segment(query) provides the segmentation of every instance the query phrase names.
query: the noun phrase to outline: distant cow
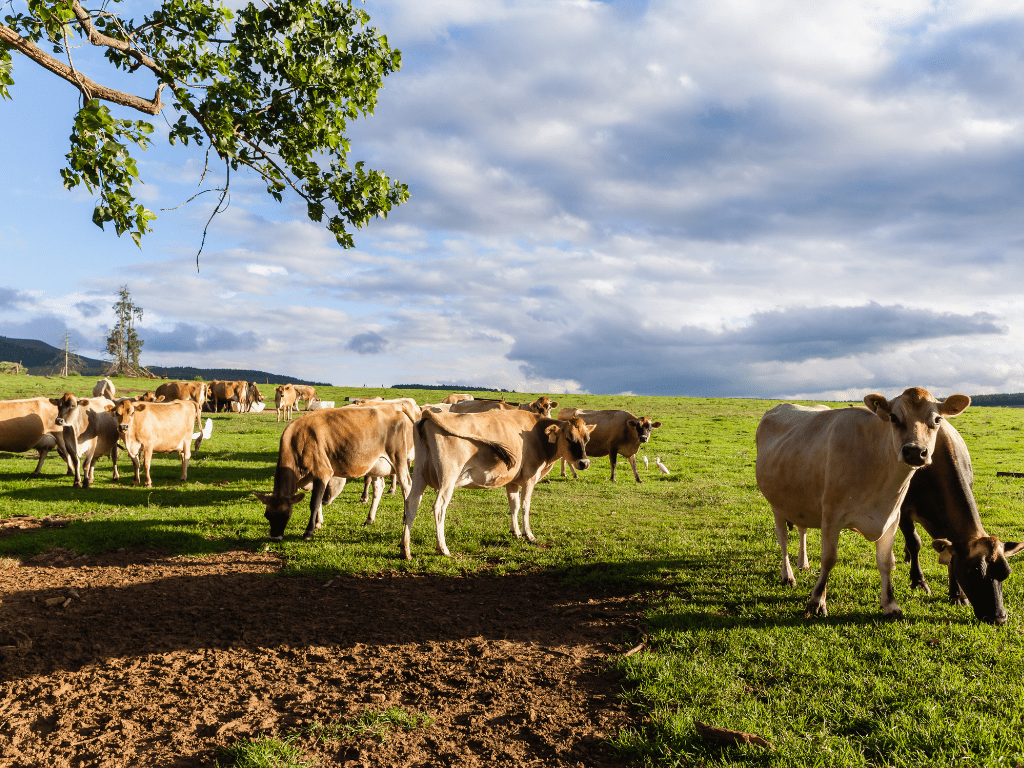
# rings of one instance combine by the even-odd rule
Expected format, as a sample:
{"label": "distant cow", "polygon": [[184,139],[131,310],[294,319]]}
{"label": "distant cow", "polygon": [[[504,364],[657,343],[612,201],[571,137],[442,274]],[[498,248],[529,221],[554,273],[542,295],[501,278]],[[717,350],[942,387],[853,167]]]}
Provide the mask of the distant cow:
{"label": "distant cow", "polygon": [[837,561],[839,533],[845,528],[856,530],[875,544],[876,561],[881,578],[880,604],[886,616],[903,616],[892,590],[893,544],[903,502],[915,471],[930,465],[943,419],[958,415],[970,405],[970,398],[956,393],[940,404],[927,390],[912,387],[891,401],[876,393],[864,397],[866,407],[831,409],[823,405],[808,407],[784,403],[766,412],[756,431],[757,454],[755,472],[758,486],[774,511],[777,538],[782,552],[781,583],[791,585],[796,583],[788,557],[787,524],[791,523],[803,538],[807,528],[821,528],[821,571],[807,604],[807,615],[827,615],[826,588],[829,575]]}
{"label": "distant cow", "polygon": [[90,487],[94,477],[94,466],[100,455],[109,455],[113,465],[113,481],[120,478],[117,465],[118,451],[118,429],[115,417],[105,409],[113,403],[106,398],[78,399],[71,393],[65,393],[62,398],[51,399],[51,403],[57,406],[55,424],[63,429],[64,445],[74,469],[73,487]]}
{"label": "distant cow", "polygon": [[310,410],[313,403],[319,399],[317,395],[315,387],[307,385],[293,385],[296,395],[296,408],[298,408],[298,401],[305,401],[306,405],[305,410]]}
{"label": "distant cow", "polygon": [[292,513],[292,507],[305,497],[300,488],[310,488],[310,519],[303,537],[307,542],[323,524],[322,506],[333,499],[344,484],[344,478],[370,476],[383,477],[396,472],[405,495],[411,484],[408,465],[413,429],[412,421],[403,409],[391,407],[362,407],[314,411],[287,425],[281,437],[273,490],[270,494],[256,493],[257,498],[266,505],[265,515],[270,524],[270,539],[280,541]]}
{"label": "distant cow", "polygon": [[194,448],[197,452],[202,442],[200,407],[194,401],[173,401],[169,403],[135,403],[123,401],[106,408],[115,416],[122,441],[134,465],[134,486],[141,483],[139,464],[141,459],[145,472],[145,487],[152,486],[150,469],[153,453],[177,452],[181,457],[182,465],[181,481],[187,480],[187,469],[191,454],[191,441],[195,428],[201,431]]}
{"label": "distant cow", "polygon": [[95,397],[102,397],[112,401],[115,400],[115,388],[113,382],[108,378],[103,378],[98,380],[92,391],[92,395]]}
{"label": "distant cow", "polygon": [[[559,419],[566,419],[575,416],[581,417],[586,424],[595,426],[588,448],[588,455],[594,458],[608,455],[611,467],[610,481],[614,482],[617,461],[620,454],[627,459],[633,471],[636,482],[642,482],[637,469],[635,456],[640,447],[648,442],[654,429],[660,428],[661,422],[653,422],[647,417],[638,417],[627,411],[615,410],[601,410],[589,411],[567,408],[559,412]],[[565,476],[564,461],[561,470],[561,476]],[[570,465],[573,476],[577,474]]]}
{"label": "distant cow", "polygon": [[415,448],[415,468],[411,488],[406,498],[401,556],[411,559],[411,530],[424,489],[428,486],[438,490],[434,506],[437,550],[442,554],[449,555],[444,530],[447,507],[456,488],[505,488],[509,504],[511,533],[518,539],[522,536],[518,520],[521,505],[524,533],[531,544],[537,541],[530,528],[530,509],[533,487],[561,457],[583,470],[589,466],[586,449],[592,429],[577,418],[560,422],[517,410],[471,414],[439,413],[429,410],[423,412],[414,432]]}
{"label": "distant cow", "polygon": [[463,401],[472,400],[475,398],[470,394],[462,394],[454,393],[443,399],[442,404],[446,404],[451,405]]}
{"label": "distant cow", "polygon": [[58,407],[47,398],[35,398],[0,401],[0,451],[19,453],[33,449],[37,450],[39,459],[32,476],[40,475],[42,465],[49,451],[56,447],[68,463],[69,473],[71,465],[65,451],[63,440],[63,429],[55,424]]}
{"label": "distant cow", "polygon": [[277,411],[277,421],[281,422],[282,410],[287,416],[287,420],[291,422],[292,416],[292,412],[295,407],[297,397],[295,389],[292,384],[288,383],[275,388],[275,407]]}
{"label": "distant cow", "polygon": [[933,538],[932,546],[940,555],[940,562],[948,565],[948,596],[951,603],[962,605],[970,604],[979,620],[1002,625],[1007,619],[1002,597],[1002,581],[1011,574],[1007,559],[1024,549],[1024,543],[1002,541],[985,533],[972,491],[973,473],[970,456],[965,443],[953,425],[944,420],[939,427],[931,464],[914,472],[901,508],[899,526],[904,535],[906,556],[910,563],[911,588],[920,588],[931,594],[918,559],[922,544],[914,523],[920,523]]}
{"label": "distant cow", "polygon": [[176,381],[160,385],[155,391],[156,396],[163,397],[164,401],[181,400],[190,400],[197,403],[201,407],[205,404],[208,394],[208,388],[206,383],[201,381]]}
{"label": "distant cow", "polygon": [[547,396],[542,396],[536,400],[520,404],[519,409],[536,413],[545,418],[551,418],[551,410],[558,407],[558,402],[550,400]]}
{"label": "distant cow", "polygon": [[226,411],[230,411],[232,402],[239,403],[239,406],[247,400],[248,383],[244,381],[229,381],[213,380],[209,386],[209,398],[212,402],[212,408],[214,413],[219,412],[222,403]]}
{"label": "distant cow", "polygon": [[248,383],[244,412],[250,412],[254,404],[264,402],[264,397],[260,392],[255,381]]}

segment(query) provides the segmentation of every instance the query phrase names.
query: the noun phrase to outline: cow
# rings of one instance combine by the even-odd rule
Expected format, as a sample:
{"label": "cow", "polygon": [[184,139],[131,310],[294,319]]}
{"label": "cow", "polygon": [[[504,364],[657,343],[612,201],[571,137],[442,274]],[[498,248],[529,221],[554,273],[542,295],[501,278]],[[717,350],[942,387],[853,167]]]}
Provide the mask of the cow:
{"label": "cow", "polygon": [[124,396],[114,398],[113,402],[118,403],[126,401],[135,403],[136,402],[162,402],[166,399],[162,396],[157,396],[154,391],[145,391],[141,394],[133,396]]}
{"label": "cow", "polygon": [[[265,515],[270,524],[270,540],[281,541],[294,506],[305,497],[300,488],[310,489],[310,519],[302,539],[309,541],[323,523],[322,505],[330,503],[343,486],[345,478],[367,476],[382,477],[396,473],[405,496],[411,484],[407,460],[412,450],[413,422],[405,410],[392,407],[363,407],[314,411],[287,425],[281,436],[273,489],[270,494],[256,493],[256,497],[266,506]],[[372,523],[373,506],[365,524]]]}
{"label": "cow", "polygon": [[[509,505],[511,535],[520,539],[524,533],[529,542],[536,543],[530,524],[530,507],[534,486],[561,457],[583,471],[591,464],[585,449],[593,429],[577,418],[566,421],[547,419],[535,414],[514,409],[471,414],[443,413],[425,410],[414,431],[415,466],[411,489],[406,495],[403,536],[400,548],[402,558],[411,559],[411,529],[426,485],[437,490],[434,511],[437,550],[444,556],[450,555],[445,539],[444,525],[447,507],[456,488],[505,488]],[[521,506],[523,525],[521,534],[518,518]]]}
{"label": "cow", "polygon": [[305,410],[310,410],[313,403],[319,399],[317,395],[315,387],[307,385],[293,385],[296,393],[296,408],[298,408],[298,401],[303,400],[306,404]]}
{"label": "cow", "polygon": [[350,403],[356,405],[360,405],[375,401],[383,401],[383,397],[379,396],[368,398],[362,397],[348,398]]}
{"label": "cow", "polygon": [[1002,582],[1011,573],[1007,559],[1024,549],[1024,543],[1004,542],[987,534],[981,522],[972,490],[973,472],[969,452],[961,436],[949,422],[943,421],[939,429],[930,465],[914,472],[909,488],[901,506],[899,526],[904,536],[906,561],[910,562],[911,589],[918,588],[931,593],[920,565],[919,554],[923,544],[915,529],[917,522],[933,537],[932,547],[940,554],[940,562],[948,566],[948,600],[954,604],[972,606],[977,620],[1002,625],[1007,620],[1002,598]]}
{"label": "cow", "polygon": [[551,401],[547,396],[542,396],[536,400],[531,402],[526,402],[519,405],[519,409],[536,413],[546,418],[551,418],[551,410],[558,407],[558,401]]}
{"label": "cow", "polygon": [[182,464],[181,482],[187,480],[187,469],[192,451],[193,421],[200,432],[194,449],[198,451],[203,439],[200,406],[192,400],[181,400],[168,403],[135,403],[124,401],[105,407],[115,417],[121,439],[134,467],[133,486],[141,483],[139,464],[141,458],[145,472],[145,487],[152,487],[150,470],[153,453],[177,452],[181,456]]}
{"label": "cow", "polygon": [[247,387],[244,411],[247,412],[251,412],[252,408],[255,403],[264,403],[264,397],[260,392],[257,386],[256,382],[250,382]]}
{"label": "cow", "polygon": [[163,383],[154,392],[159,397],[163,397],[164,401],[181,400],[190,400],[197,403],[202,407],[206,402],[208,395],[208,387],[206,383],[201,381],[186,382],[182,381]]}
{"label": "cow", "polygon": [[[620,454],[628,460],[637,483],[642,483],[636,464],[635,456],[641,445],[648,443],[653,429],[661,428],[662,422],[652,422],[649,417],[638,417],[627,411],[617,410],[598,410],[590,411],[564,407],[559,413],[560,420],[576,417],[582,418],[585,423],[595,426],[588,448],[588,455],[594,458],[608,455],[611,468],[610,481],[616,482],[615,472],[618,458]],[[565,462],[561,467],[561,476],[565,477]],[[575,470],[570,467],[574,478],[577,477]]]}
{"label": "cow", "polygon": [[109,378],[103,378],[98,380],[92,391],[93,397],[101,397],[109,400],[114,401],[116,396],[114,384]]}
{"label": "cow", "polygon": [[[866,395],[863,406],[835,409],[824,406],[777,405],[761,418],[756,433],[757,454],[755,472],[758,487],[771,506],[775,519],[776,535],[782,552],[781,583],[788,586],[796,583],[788,556],[788,523],[796,527],[802,540],[808,528],[821,528],[821,571],[807,604],[807,616],[827,616],[826,589],[829,574],[836,564],[840,531],[845,528],[854,529],[875,544],[876,562],[881,578],[880,602],[884,615],[897,619],[903,616],[892,589],[893,544],[902,505],[914,472],[930,465],[943,419],[960,415],[970,404],[969,396],[954,394],[940,403],[926,389],[911,387],[890,401],[880,394]],[[798,566],[806,569],[806,551]]]}
{"label": "cow", "polygon": [[118,428],[115,418],[105,409],[113,403],[106,398],[78,399],[71,393],[65,393],[62,397],[49,400],[58,408],[55,424],[63,429],[63,442],[74,469],[73,487],[89,488],[94,479],[94,466],[100,455],[109,455],[113,464],[113,481],[120,477],[117,465],[118,451]]}
{"label": "cow", "polygon": [[482,413],[492,411],[512,411],[518,409],[518,404],[514,404],[508,403],[502,400],[484,399],[473,399],[475,400],[462,401],[452,404],[450,412],[466,414],[473,413]]}
{"label": "cow", "polygon": [[[394,407],[406,412],[413,422],[418,421],[421,415],[421,409],[413,398],[393,398],[385,400],[381,398],[366,400],[362,402],[353,402],[349,407],[376,407],[383,406]],[[376,480],[367,475],[364,479],[364,486],[359,501],[365,503],[370,500],[371,484],[375,494],[377,491]],[[397,481],[397,474],[392,474],[390,480],[389,495],[394,495]],[[368,519],[367,524],[373,523],[372,515]],[[413,456],[410,452],[409,461],[413,461]]]}
{"label": "cow", "polygon": [[475,398],[470,394],[464,394],[454,393],[443,399],[442,404],[446,404],[451,405],[463,401],[473,400]]}
{"label": "cow", "polygon": [[73,474],[70,459],[67,455],[63,441],[63,429],[56,425],[57,407],[49,398],[32,398],[0,401],[0,451],[18,453],[34,449],[38,451],[38,464],[31,474],[34,478],[40,475],[42,465],[49,451],[56,447],[67,463],[69,474]]}
{"label": "cow", "polygon": [[287,420],[291,422],[292,416],[292,412],[295,407],[297,397],[294,385],[288,383],[275,387],[275,407],[277,411],[277,421],[281,422],[282,409],[287,416]]}
{"label": "cow", "polygon": [[247,399],[248,382],[242,381],[228,381],[214,380],[209,383],[208,396],[212,403],[213,412],[219,412],[222,402],[226,410],[230,411],[232,402],[239,403],[239,408]]}

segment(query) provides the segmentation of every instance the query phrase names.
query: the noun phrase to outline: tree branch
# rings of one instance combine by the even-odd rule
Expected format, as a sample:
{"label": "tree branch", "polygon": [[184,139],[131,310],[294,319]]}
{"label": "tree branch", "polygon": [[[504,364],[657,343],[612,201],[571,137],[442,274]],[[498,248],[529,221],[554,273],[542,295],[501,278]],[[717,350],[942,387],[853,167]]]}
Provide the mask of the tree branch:
{"label": "tree branch", "polygon": [[80,90],[86,89],[91,97],[133,108],[146,114],[158,115],[163,107],[160,96],[163,85],[159,86],[153,99],[149,100],[100,85],[58,60],[45,53],[29,40],[23,38],[7,26],[0,24],[0,41],[17,50],[41,66],[69,82]]}

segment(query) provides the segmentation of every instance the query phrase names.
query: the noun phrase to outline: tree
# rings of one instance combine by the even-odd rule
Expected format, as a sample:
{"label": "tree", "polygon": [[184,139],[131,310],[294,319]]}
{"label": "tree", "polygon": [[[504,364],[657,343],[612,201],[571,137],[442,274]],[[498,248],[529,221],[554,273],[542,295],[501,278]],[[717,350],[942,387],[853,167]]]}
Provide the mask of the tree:
{"label": "tree", "polygon": [[78,371],[83,364],[81,357],[76,354],[77,350],[75,344],[72,340],[69,331],[66,331],[62,340],[61,354],[55,359],[54,363],[58,370],[58,375],[65,377],[69,376],[73,371]]}
{"label": "tree", "polygon": [[[342,247],[354,246],[350,232],[408,199],[408,187],[359,162],[348,166],[350,143],[345,134],[349,121],[373,112],[383,78],[400,67],[400,51],[390,49],[386,37],[367,25],[370,16],[347,0],[266,0],[261,8],[252,3],[234,12],[217,0],[164,0],[160,7],[138,20],[112,12],[118,0],[105,0],[94,8],[85,8],[79,0],[6,0],[7,7],[24,4],[26,12],[6,16],[0,27],[0,97],[10,99],[14,50],[76,86],[82,97],[71,135],[67,167],[60,172],[68,189],[81,185],[100,194],[92,219],[100,227],[112,221],[118,236],[129,231],[138,246],[156,215],[135,200],[131,188],[140,175],[128,145],[146,149],[153,127],[151,123],[113,117],[105,101],[152,116],[163,115],[167,99],[179,118],[169,123],[169,142],[206,146],[205,180],[212,150],[224,167],[224,186],[202,190],[221,192],[214,216],[226,202],[232,172],[244,166],[262,177],[268,193],[279,202],[288,188],[305,200],[309,219],[326,224]],[[101,50],[105,61],[86,62],[131,73],[143,87],[155,90],[151,100],[97,83],[80,69],[87,60],[75,46],[79,37]],[[35,45],[47,42],[59,60]]]}
{"label": "tree", "polygon": [[127,285],[119,291],[120,300],[113,305],[116,317],[116,323],[107,338],[107,353],[112,357],[112,366],[115,374],[133,377],[143,375],[147,373],[140,363],[139,358],[144,341],[139,338],[135,329],[135,321],[143,318],[143,310],[132,302]]}

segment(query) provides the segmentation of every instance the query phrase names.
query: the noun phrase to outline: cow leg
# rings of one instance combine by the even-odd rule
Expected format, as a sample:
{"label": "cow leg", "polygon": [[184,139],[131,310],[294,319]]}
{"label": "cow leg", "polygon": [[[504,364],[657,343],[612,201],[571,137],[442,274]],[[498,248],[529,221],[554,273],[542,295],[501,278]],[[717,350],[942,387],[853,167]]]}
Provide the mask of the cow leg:
{"label": "cow leg", "polygon": [[187,471],[188,465],[191,455],[191,441],[186,437],[181,453],[182,465],[182,473],[180,479],[183,482],[187,480]]}
{"label": "cow leg", "polygon": [[841,529],[833,524],[827,522],[829,511],[825,510],[822,528],[821,559],[821,570],[807,604],[807,616],[819,615],[828,616],[826,601],[828,576],[837,562],[838,554],[838,543]]}
{"label": "cow leg", "polygon": [[616,450],[612,449],[609,455],[610,461],[611,472],[610,477],[610,482],[616,482],[615,474],[618,455]]}
{"label": "cow leg", "polygon": [[529,481],[524,485],[522,492],[522,506],[523,528],[526,538],[531,543],[535,545],[538,541],[532,532],[530,524],[530,513],[534,484]]}
{"label": "cow leg", "polygon": [[911,515],[900,515],[899,527],[904,537],[904,561],[910,563],[910,589],[921,588],[927,594],[931,594],[930,588],[925,579],[920,562],[920,552],[923,545],[920,537],[917,532]]}
{"label": "cow leg", "polygon": [[405,500],[403,523],[403,535],[400,545],[400,556],[404,559],[411,559],[411,527],[415,519],[422,496],[426,486],[424,470],[419,470],[413,476]]}
{"label": "cow leg", "polygon": [[636,464],[635,455],[628,457],[628,461],[632,469],[635,478],[637,483],[643,483],[638,473]]}
{"label": "cow leg", "polygon": [[78,451],[77,439],[73,429],[70,427],[64,427],[64,440],[65,446],[68,456],[69,467],[73,467],[74,471],[74,476],[73,487],[77,488],[82,487],[82,461]]}
{"label": "cow leg", "polygon": [[506,491],[510,514],[510,531],[513,537],[517,539],[522,538],[522,534],[519,526],[518,517],[521,504],[520,490],[518,486],[506,485]]}
{"label": "cow leg", "polygon": [[895,563],[893,548],[897,527],[895,523],[875,542],[876,550],[876,561],[881,579],[880,600],[882,609],[885,616],[898,619],[903,617],[902,611],[895,599],[891,576]]}
{"label": "cow leg", "polygon": [[383,494],[385,482],[385,478],[381,477],[375,477],[372,482],[373,488],[373,496],[371,506],[366,520],[364,526],[372,525],[375,521],[375,516]]}
{"label": "cow leg", "polygon": [[153,450],[151,446],[148,445],[143,447],[143,456],[142,460],[145,473],[145,487],[152,487],[152,482],[150,472]]}
{"label": "cow leg", "polygon": [[437,491],[437,495],[433,508],[436,531],[436,545],[439,553],[446,556],[450,556],[450,552],[446,544],[445,533],[445,520],[447,508],[455,489],[455,477],[448,481],[438,485],[442,485]]}
{"label": "cow leg", "polygon": [[566,463],[564,459],[561,459],[560,462],[561,465],[560,474],[561,477],[565,477],[566,475],[565,471]]}
{"label": "cow leg", "polygon": [[139,455],[141,455],[141,448],[135,456],[129,452],[129,456],[132,462],[134,471],[133,486],[137,486],[141,483]]}
{"label": "cow leg", "polygon": [[36,477],[40,476],[43,464],[48,454],[52,448],[37,448],[38,458],[38,462],[35,470],[31,473],[30,477]]}
{"label": "cow leg", "polygon": [[950,567],[948,565],[948,600],[950,604],[962,606],[970,605],[970,602],[960,586]]}
{"label": "cow leg", "polygon": [[807,527],[798,527],[799,550],[798,554],[797,567],[802,570],[810,570],[809,562],[806,543],[807,541]]}
{"label": "cow leg", "polygon": [[368,475],[363,477],[364,483],[362,495],[359,499],[360,503],[366,503],[369,501],[370,493],[370,489],[372,482],[372,478]]}
{"label": "cow leg", "polygon": [[780,583],[785,586],[796,586],[796,580],[791,567],[788,554],[788,528],[786,520],[777,513],[775,515],[777,540],[780,546],[782,558],[781,562]]}
{"label": "cow leg", "polygon": [[329,505],[339,496],[346,484],[348,478],[340,477],[332,477],[327,483],[327,487],[322,504]]}
{"label": "cow leg", "polygon": [[109,455],[111,459],[113,467],[113,472],[112,479],[116,482],[120,477],[117,463],[119,455],[119,447],[116,441],[112,447]]}
{"label": "cow leg", "polygon": [[394,495],[396,491],[396,487],[397,473],[390,475],[390,483],[388,491],[388,495]]}
{"label": "cow leg", "polygon": [[312,479],[312,488],[310,496],[310,507],[311,513],[309,522],[303,536],[303,540],[308,541],[312,540],[315,531],[322,527],[322,508],[323,500],[328,491],[328,483],[318,476]]}

